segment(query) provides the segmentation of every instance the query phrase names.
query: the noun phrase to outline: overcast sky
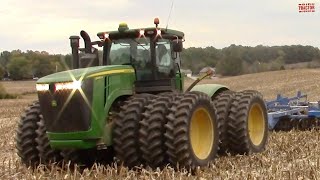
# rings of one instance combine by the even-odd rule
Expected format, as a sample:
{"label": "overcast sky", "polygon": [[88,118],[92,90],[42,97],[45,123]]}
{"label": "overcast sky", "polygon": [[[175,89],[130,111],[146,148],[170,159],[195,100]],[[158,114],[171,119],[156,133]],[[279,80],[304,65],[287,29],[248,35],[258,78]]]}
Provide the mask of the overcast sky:
{"label": "overcast sky", "polygon": [[[161,27],[165,27],[167,22],[172,0],[93,0],[76,0],[72,1],[60,0],[49,1],[37,0],[1,0],[0,15],[0,51],[17,49],[26,50],[43,50],[53,53],[70,53],[69,40],[69,35],[79,35],[80,30],[86,30],[93,40],[97,38],[96,33],[101,31],[116,30],[120,22],[127,22],[130,28],[153,26],[153,17],[159,17]],[[169,23],[169,28],[180,30],[185,32],[186,41],[184,47],[192,46],[199,47],[213,46],[217,48],[222,48],[233,44],[249,46],[264,45],[290,45],[295,44],[310,45],[319,47],[320,31],[320,1],[309,1],[316,4],[316,13],[298,13],[298,4],[307,1],[297,0],[221,0],[175,0]]]}

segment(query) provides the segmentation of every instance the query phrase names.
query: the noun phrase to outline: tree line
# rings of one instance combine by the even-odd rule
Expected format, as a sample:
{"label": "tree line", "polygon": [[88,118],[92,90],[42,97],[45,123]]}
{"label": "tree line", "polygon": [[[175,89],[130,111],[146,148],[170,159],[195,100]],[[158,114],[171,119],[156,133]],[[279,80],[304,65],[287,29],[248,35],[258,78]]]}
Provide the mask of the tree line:
{"label": "tree line", "polygon": [[[255,47],[251,47],[238,45],[231,45],[222,49],[218,49],[214,47],[198,48],[193,47],[187,48],[181,53],[182,64],[182,68],[191,70],[196,75],[204,67],[208,66],[216,68],[217,73],[227,76],[231,76],[250,73],[285,69],[287,64],[303,63],[301,62],[307,63],[307,67],[320,67],[320,52],[318,48],[311,46],[294,45],[288,46],[264,46],[260,45]],[[67,70],[71,63],[71,55],[53,54],[43,51],[35,51],[27,50],[25,53],[20,50],[14,50],[10,52],[6,51],[0,52],[0,79],[7,78],[15,80],[39,78],[52,73]]]}
{"label": "tree line", "polygon": [[15,80],[38,78],[51,74],[55,72],[67,70],[70,65],[71,61],[71,55],[51,54],[45,51],[35,51],[27,50],[25,53],[20,50],[14,50],[10,52],[8,51],[4,51],[0,53],[0,79],[9,78]]}
{"label": "tree line", "polygon": [[288,46],[265,46],[259,45],[255,47],[236,45],[234,44],[222,49],[217,49],[213,47],[199,48],[192,47],[185,49],[181,55],[182,59],[182,67],[186,69],[190,69],[193,73],[197,74],[203,67],[207,66],[216,67],[217,73],[228,76],[252,73],[285,69],[286,65],[298,63],[306,63],[308,67],[320,67],[320,52],[318,48],[311,46],[294,45]]}

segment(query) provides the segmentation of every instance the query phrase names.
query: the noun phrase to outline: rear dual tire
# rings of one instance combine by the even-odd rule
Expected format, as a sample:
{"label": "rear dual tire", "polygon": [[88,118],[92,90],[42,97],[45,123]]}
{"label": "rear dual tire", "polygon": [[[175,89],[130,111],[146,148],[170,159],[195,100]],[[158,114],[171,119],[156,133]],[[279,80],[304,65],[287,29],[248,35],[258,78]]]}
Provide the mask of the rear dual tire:
{"label": "rear dual tire", "polygon": [[198,92],[188,92],[175,100],[172,107],[170,109],[170,113],[167,117],[168,121],[166,125],[166,135],[165,133],[166,140],[165,144],[168,148],[167,153],[171,165],[176,167],[185,168],[193,170],[197,167],[203,167],[209,164],[213,160],[216,155],[218,147],[218,133],[217,120],[214,105],[210,98],[206,94]]}
{"label": "rear dual tire", "polygon": [[267,112],[265,104],[260,93],[252,90],[248,90],[237,93],[232,101],[228,121],[228,128],[227,132],[228,138],[228,143],[229,149],[233,152],[237,154],[247,154],[256,153],[264,151],[267,143],[268,135],[268,131]]}
{"label": "rear dual tire", "polygon": [[228,120],[230,113],[231,104],[234,98],[235,94],[235,92],[228,90],[227,90],[220,93],[213,99],[215,106],[217,114],[218,127],[219,135],[219,147],[218,152],[219,154],[223,154],[229,151],[228,146],[229,142],[228,141],[228,136],[227,132],[228,128]]}

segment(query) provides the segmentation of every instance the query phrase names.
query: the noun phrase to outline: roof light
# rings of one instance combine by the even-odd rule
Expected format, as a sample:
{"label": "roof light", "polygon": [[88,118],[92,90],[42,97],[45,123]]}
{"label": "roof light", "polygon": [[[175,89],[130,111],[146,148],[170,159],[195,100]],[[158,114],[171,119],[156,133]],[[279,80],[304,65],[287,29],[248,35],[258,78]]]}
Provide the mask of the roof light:
{"label": "roof light", "polygon": [[73,90],[81,89],[81,85],[82,85],[81,81],[73,81],[73,82],[57,83],[55,85],[55,91],[64,90],[68,90],[66,89]]}
{"label": "roof light", "polygon": [[104,34],[100,34],[98,35],[99,39],[103,40],[104,38],[105,40],[105,35]]}
{"label": "roof light", "polygon": [[159,29],[157,29],[157,35],[161,35],[161,30]]}
{"label": "roof light", "polygon": [[49,84],[36,84],[36,90],[39,91],[45,91],[49,90]]}
{"label": "roof light", "polygon": [[104,34],[106,40],[107,39],[109,38],[109,34],[107,33]]}
{"label": "roof light", "polygon": [[119,24],[119,27],[128,27],[127,23],[123,22]]}
{"label": "roof light", "polygon": [[140,36],[144,36],[145,32],[145,30],[141,29],[139,32],[139,36],[142,37]]}
{"label": "roof light", "polygon": [[154,24],[155,24],[157,28],[159,23],[159,18],[155,18],[154,20]]}
{"label": "roof light", "polygon": [[102,33],[97,36],[102,40],[108,39],[109,38],[109,34],[107,33]]}
{"label": "roof light", "polygon": [[127,24],[125,23],[120,23],[119,26],[118,31],[121,32],[122,32],[129,29]]}

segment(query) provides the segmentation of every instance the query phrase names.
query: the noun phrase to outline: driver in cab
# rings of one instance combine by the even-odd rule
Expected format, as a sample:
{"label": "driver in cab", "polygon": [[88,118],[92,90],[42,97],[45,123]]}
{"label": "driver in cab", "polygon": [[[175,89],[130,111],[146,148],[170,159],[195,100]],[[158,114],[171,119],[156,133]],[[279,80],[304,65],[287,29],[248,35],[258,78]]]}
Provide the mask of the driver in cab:
{"label": "driver in cab", "polygon": [[157,50],[157,63],[159,72],[169,75],[171,71],[173,68],[173,63],[170,55],[165,45],[161,44],[159,44]]}

